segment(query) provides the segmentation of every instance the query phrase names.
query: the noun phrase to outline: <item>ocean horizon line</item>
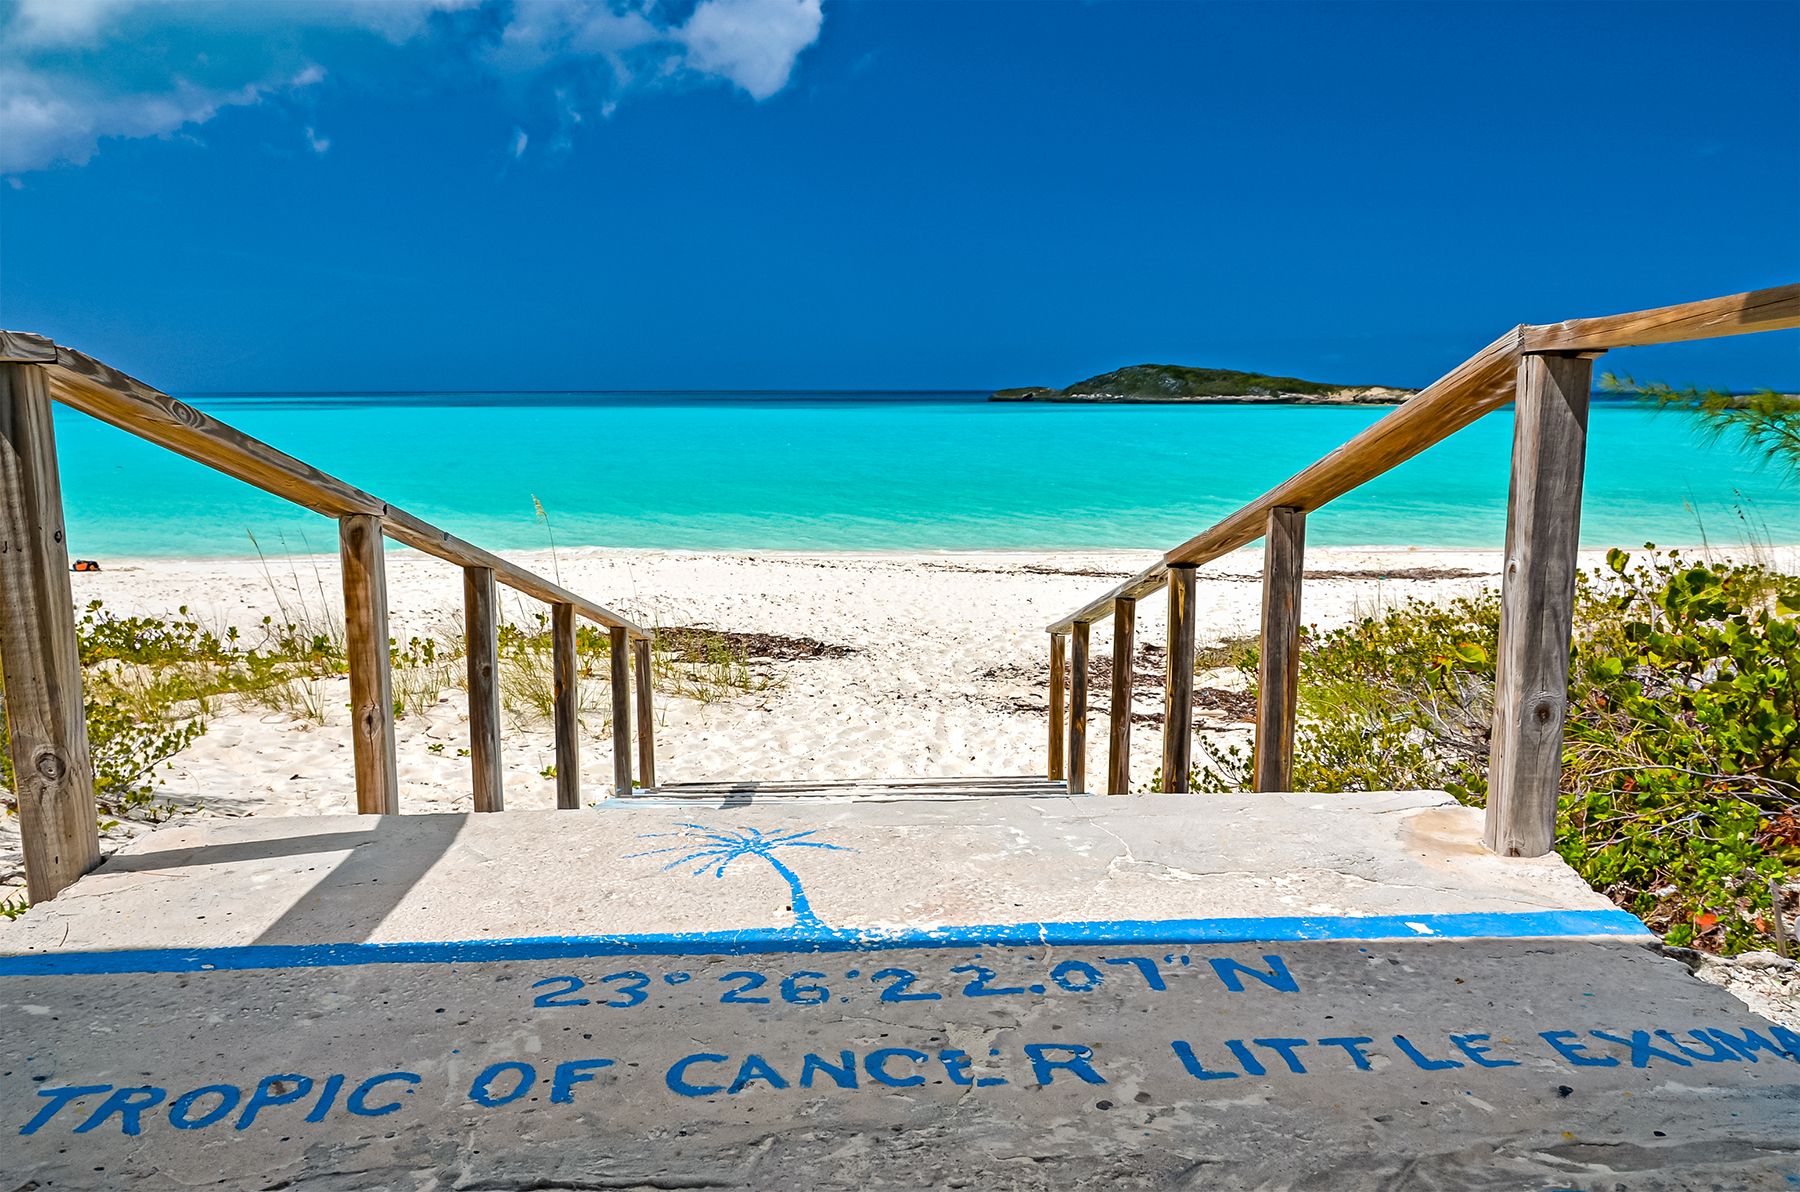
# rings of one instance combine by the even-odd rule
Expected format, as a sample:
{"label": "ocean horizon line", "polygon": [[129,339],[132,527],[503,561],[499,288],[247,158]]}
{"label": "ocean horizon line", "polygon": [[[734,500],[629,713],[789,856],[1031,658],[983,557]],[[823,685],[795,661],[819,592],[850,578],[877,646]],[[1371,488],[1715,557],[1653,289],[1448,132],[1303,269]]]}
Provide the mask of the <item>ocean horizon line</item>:
{"label": "ocean horizon line", "polygon": [[[1005,387],[875,387],[829,386],[817,387],[734,388],[712,387],[653,388],[644,387],[584,388],[375,389],[371,388],[254,390],[237,388],[169,391],[177,399],[288,398],[541,397],[604,397],[627,396],[670,397],[766,397],[895,396],[985,398]],[[1590,401],[1612,403],[1638,403],[1645,391],[1596,385],[1590,392]],[[1122,401],[1071,404],[1152,405],[1161,408],[1234,404],[1204,397],[1180,401]],[[1301,405],[1317,408],[1331,403],[1266,401],[1258,404],[1270,406]],[[1746,396],[1767,390],[1763,388],[1715,390],[1734,396]],[[1380,408],[1378,404],[1364,404],[1364,408]]]}
{"label": "ocean horizon line", "polygon": [[252,390],[243,389],[191,390],[172,392],[175,397],[298,397],[403,396],[493,396],[665,395],[669,396],[708,395],[764,396],[769,395],[894,394],[945,395],[985,394],[998,391],[982,387],[959,388],[884,387],[873,388],[830,386],[814,388],[792,387],[744,389],[696,387],[663,389],[650,388],[558,388],[450,389],[364,389],[314,390],[310,389]]}

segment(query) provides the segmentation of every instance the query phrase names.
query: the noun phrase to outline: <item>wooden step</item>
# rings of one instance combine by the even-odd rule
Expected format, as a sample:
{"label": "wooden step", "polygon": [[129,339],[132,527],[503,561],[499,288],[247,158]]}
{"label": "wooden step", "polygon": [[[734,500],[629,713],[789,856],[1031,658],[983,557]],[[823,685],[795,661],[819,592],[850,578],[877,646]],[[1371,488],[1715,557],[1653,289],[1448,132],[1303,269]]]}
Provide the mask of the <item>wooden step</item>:
{"label": "wooden step", "polygon": [[691,802],[756,799],[777,799],[783,801],[837,801],[950,800],[980,798],[1061,798],[1069,795],[1066,783],[1030,776],[976,776],[958,777],[795,781],[743,779],[664,784],[635,790],[628,796],[620,796],[621,801],[640,802],[658,801]]}

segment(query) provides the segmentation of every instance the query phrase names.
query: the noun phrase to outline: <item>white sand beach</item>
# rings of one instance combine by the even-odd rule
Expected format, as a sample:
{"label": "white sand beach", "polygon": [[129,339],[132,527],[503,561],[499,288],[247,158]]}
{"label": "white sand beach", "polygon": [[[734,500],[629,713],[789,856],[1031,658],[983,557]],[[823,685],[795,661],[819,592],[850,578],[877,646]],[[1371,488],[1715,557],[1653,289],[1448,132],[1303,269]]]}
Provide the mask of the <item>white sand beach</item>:
{"label": "white sand beach", "polygon": [[[1041,773],[1046,762],[1047,625],[1153,559],[1144,552],[885,554],[688,553],[578,549],[513,557],[651,626],[688,626],[799,639],[787,652],[808,655],[753,663],[761,687],[707,705],[659,691],[655,732],[659,780],[886,778]],[[346,678],[323,683],[324,723],[223,697],[207,719],[206,732],[167,767],[159,796],[197,815],[303,815],[354,810]],[[108,561],[104,572],[72,575],[78,607],[97,599],[113,614],[171,616],[184,606],[203,626],[251,631],[265,617],[304,606],[310,615],[341,616],[337,559]],[[1326,628],[1411,597],[1444,600],[1496,583],[1502,559],[1496,551],[1317,549],[1309,553],[1305,619]],[[466,696],[454,678],[427,707],[399,719],[397,733],[404,811],[469,809]],[[460,635],[462,588],[456,569],[408,550],[388,558],[393,637]],[[1258,624],[1260,553],[1251,549],[1201,569],[1198,590],[1202,644],[1255,633]],[[553,738],[548,724],[509,714],[504,743],[505,796],[508,807],[554,807]],[[1158,596],[1140,606],[1137,712],[1160,716],[1164,603]],[[596,711],[584,718],[584,778],[588,798],[604,797],[612,773],[604,674],[583,697]],[[1132,733],[1133,786],[1147,784],[1160,760],[1159,725],[1140,721]],[[23,883],[16,822],[0,818],[0,887]],[[1089,787],[1104,788],[1107,719],[1089,716]],[[532,624],[543,606],[508,592],[502,600],[507,620]],[[1201,706],[1208,727],[1247,734],[1230,709]],[[1242,688],[1240,676],[1225,669],[1199,678],[1201,687]],[[1108,665],[1112,629],[1102,624],[1094,632],[1093,659]],[[1091,704],[1106,709],[1110,693],[1097,677]],[[108,846],[142,829],[128,823],[110,832]]]}

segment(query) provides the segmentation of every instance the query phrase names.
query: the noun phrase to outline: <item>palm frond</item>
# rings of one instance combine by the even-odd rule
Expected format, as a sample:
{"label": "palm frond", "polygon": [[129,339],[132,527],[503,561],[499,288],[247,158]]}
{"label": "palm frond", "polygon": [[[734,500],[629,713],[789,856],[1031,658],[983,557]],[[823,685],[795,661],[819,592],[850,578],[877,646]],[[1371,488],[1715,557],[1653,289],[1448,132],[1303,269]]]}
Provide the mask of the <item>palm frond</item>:
{"label": "palm frond", "polygon": [[1639,400],[1657,409],[1672,410],[1694,415],[1707,442],[1733,441],[1741,449],[1800,478],[1800,396],[1768,390],[1747,394],[1733,394],[1721,390],[1693,388],[1680,389],[1661,383],[1641,385],[1630,378],[1606,374],[1602,379],[1602,389],[1635,394]]}

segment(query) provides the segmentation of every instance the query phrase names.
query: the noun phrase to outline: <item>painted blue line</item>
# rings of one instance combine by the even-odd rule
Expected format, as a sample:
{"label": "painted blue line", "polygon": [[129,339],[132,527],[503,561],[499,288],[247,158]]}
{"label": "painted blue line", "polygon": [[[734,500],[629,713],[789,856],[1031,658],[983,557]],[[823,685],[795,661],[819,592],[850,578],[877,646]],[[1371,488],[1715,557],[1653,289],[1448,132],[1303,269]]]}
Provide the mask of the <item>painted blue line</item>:
{"label": "painted blue line", "polygon": [[635,955],[681,956],[880,951],[945,948],[1149,944],[1183,945],[1331,941],[1406,941],[1610,937],[1644,937],[1651,934],[1635,916],[1620,910],[1565,910],[1521,913],[1433,914],[1410,916],[1268,917],[1007,924],[897,930],[855,930],[820,926],[684,933],[509,938],[488,940],[277,945],[34,953],[0,958],[0,977],[159,973],[347,967],[386,964],[458,964],[573,959]]}

